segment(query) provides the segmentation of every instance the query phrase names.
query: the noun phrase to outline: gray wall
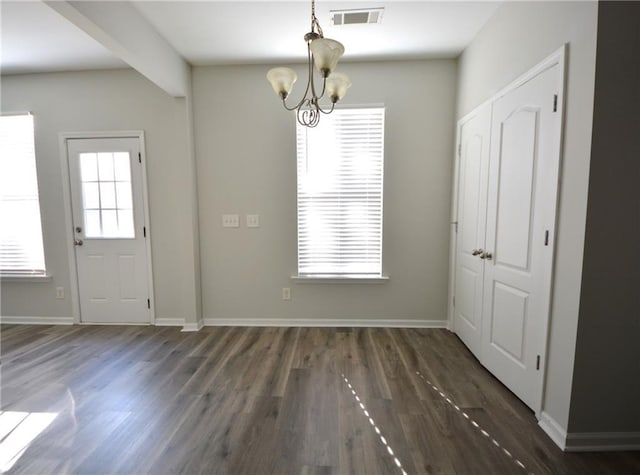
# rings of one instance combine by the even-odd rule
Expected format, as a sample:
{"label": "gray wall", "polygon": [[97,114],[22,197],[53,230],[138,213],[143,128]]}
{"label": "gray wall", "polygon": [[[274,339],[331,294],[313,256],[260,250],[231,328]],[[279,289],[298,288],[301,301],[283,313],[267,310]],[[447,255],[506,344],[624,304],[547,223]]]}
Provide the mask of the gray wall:
{"label": "gray wall", "polygon": [[588,185],[592,117],[597,16],[597,2],[507,2],[501,6],[464,52],[459,60],[458,101],[457,118],[461,117],[563,45],[569,42],[563,156],[561,167],[562,180],[559,201],[554,280],[543,411],[565,430],[568,423],[579,305]]}
{"label": "gray wall", "polygon": [[[6,76],[2,78],[2,111],[31,110],[36,116],[36,144],[47,268],[53,275],[52,283],[2,282],[1,316],[71,317],[70,300],[55,300],[55,286],[70,288],[58,139],[59,132],[141,129],[146,133],[156,308],[156,317],[194,322],[201,316],[198,280],[202,274],[203,316],[209,319],[364,319],[446,323],[447,253],[455,100],[456,60],[345,64],[340,68],[351,75],[354,85],[344,104],[385,104],[386,110],[385,190],[383,267],[391,279],[385,284],[295,284],[289,279],[296,271],[296,214],[295,117],[283,110],[265,78],[266,66],[194,68],[192,100],[171,98],[132,70]],[[223,229],[220,224],[221,213],[260,214],[261,228]],[[192,162],[190,122],[194,123],[196,163]],[[281,287],[292,287],[292,301],[281,301]]]}
{"label": "gray wall", "polygon": [[640,432],[640,297],[640,168],[640,122],[637,117],[640,106],[640,2],[602,2],[599,7],[593,135],[580,311],[569,428],[571,432]]}
{"label": "gray wall", "polygon": [[[339,68],[353,79],[353,86],[344,100],[344,105],[384,104],[386,108],[383,267],[391,280],[384,284],[295,284],[290,279],[297,269],[295,117],[283,109],[265,77],[268,66],[194,67],[194,112],[200,215],[203,298],[204,319],[240,319],[263,318],[295,319],[446,320],[449,214],[455,102],[456,60],[375,63],[344,63]],[[222,213],[241,214],[241,228],[223,229],[220,222]],[[244,214],[260,214],[260,229],[249,229],[244,226]],[[300,78],[291,99],[299,98],[307,76],[301,67],[296,67]],[[282,287],[291,287],[291,302],[280,299]]]}
{"label": "gray wall", "polygon": [[[132,70],[105,71],[2,76],[2,111],[31,111],[35,117],[36,153],[46,264],[53,277],[52,282],[2,282],[1,316],[70,317],[72,312],[68,289],[70,282],[58,133],[63,132],[94,131],[144,130],[146,135],[147,165],[150,205],[156,312],[156,318],[183,318],[194,322],[197,316],[197,304],[194,238],[193,201],[189,192],[193,187],[193,172],[188,149],[188,111],[185,99],[174,99]],[[67,299],[55,300],[55,286],[66,287]]]}

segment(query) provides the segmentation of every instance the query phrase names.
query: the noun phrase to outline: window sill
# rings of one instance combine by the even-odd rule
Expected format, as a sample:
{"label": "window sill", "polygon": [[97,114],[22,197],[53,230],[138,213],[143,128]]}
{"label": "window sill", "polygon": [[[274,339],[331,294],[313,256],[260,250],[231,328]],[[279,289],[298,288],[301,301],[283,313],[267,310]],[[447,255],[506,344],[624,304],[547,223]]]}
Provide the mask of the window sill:
{"label": "window sill", "polygon": [[295,284],[382,284],[389,281],[389,276],[384,275],[378,276],[346,275],[295,275],[290,277]]}
{"label": "window sill", "polygon": [[48,282],[52,281],[52,274],[34,275],[5,273],[0,273],[0,281],[3,282]]}

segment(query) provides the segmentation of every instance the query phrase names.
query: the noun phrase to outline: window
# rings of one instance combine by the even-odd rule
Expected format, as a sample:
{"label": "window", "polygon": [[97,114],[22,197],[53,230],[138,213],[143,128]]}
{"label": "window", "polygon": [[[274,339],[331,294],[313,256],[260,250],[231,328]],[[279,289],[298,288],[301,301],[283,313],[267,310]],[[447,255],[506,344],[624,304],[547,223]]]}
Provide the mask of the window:
{"label": "window", "polygon": [[29,114],[0,115],[0,273],[6,275],[45,275],[45,266],[36,171],[33,116]]}
{"label": "window", "polygon": [[327,116],[323,116],[318,126],[314,128],[297,125],[297,164],[298,240],[298,273],[300,277],[380,277],[382,273],[382,233],[384,122],[384,108],[360,108],[356,109],[339,109]]}

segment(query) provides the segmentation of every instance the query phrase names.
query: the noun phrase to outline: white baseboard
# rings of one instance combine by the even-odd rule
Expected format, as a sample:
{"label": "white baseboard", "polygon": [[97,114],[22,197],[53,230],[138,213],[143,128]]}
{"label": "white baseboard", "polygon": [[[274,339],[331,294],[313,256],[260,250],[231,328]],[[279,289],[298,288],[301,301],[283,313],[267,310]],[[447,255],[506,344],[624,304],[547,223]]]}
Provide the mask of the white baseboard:
{"label": "white baseboard", "polygon": [[[205,319],[195,323],[185,323],[183,319],[175,318],[157,318],[154,323],[155,326],[182,326],[184,332],[198,331],[204,326],[234,326],[279,327],[378,327],[401,328],[448,328],[448,321],[442,320],[377,319],[316,319],[252,318],[221,318]],[[59,325],[71,325],[75,323],[73,317],[44,317],[22,316],[1,316],[0,323],[5,324]]]}
{"label": "white baseboard", "polygon": [[614,451],[635,451],[640,450],[640,432],[602,432],[600,433],[568,433],[567,438],[565,451],[570,452]]}
{"label": "white baseboard", "polygon": [[154,324],[156,326],[183,326],[184,324],[184,319],[174,318],[156,318]]}
{"label": "white baseboard", "polygon": [[547,412],[542,412],[539,425],[560,449],[566,452],[590,452],[613,451],[633,451],[640,450],[640,432],[619,432],[567,433]]}
{"label": "white baseboard", "polygon": [[202,320],[197,321],[199,322],[193,323],[184,323],[183,327],[182,332],[193,332],[198,331],[203,328],[204,325]]}
{"label": "white baseboard", "polygon": [[378,327],[401,328],[447,328],[448,324],[447,320],[408,320],[386,319],[287,319],[279,318],[275,319],[269,318],[208,318],[204,320],[204,326],[247,326],[270,327]]}
{"label": "white baseboard", "polygon": [[21,316],[0,316],[0,324],[17,324],[40,325],[74,325],[74,317],[55,317]]}
{"label": "white baseboard", "polygon": [[566,448],[566,444],[567,434],[560,424],[547,413],[543,411],[540,418],[538,424],[542,429],[560,449],[564,451]]}

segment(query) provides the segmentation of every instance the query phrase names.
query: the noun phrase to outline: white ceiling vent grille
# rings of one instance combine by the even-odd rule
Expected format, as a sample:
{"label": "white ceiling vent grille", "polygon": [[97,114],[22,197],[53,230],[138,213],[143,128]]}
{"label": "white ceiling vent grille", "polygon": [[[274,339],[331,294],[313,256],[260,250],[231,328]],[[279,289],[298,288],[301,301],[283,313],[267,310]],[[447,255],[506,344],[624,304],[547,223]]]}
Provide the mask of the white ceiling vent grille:
{"label": "white ceiling vent grille", "polygon": [[330,11],[331,20],[331,24],[335,26],[359,24],[377,24],[381,23],[384,7],[378,8],[351,10],[334,10]]}

